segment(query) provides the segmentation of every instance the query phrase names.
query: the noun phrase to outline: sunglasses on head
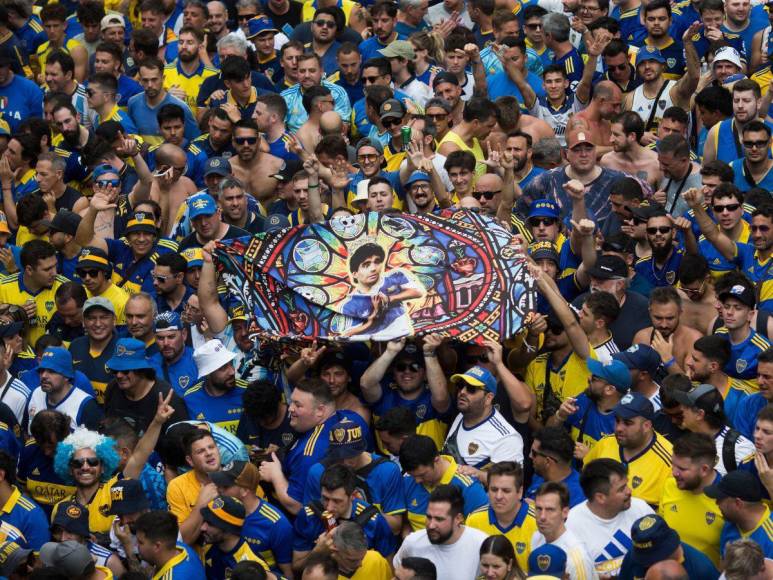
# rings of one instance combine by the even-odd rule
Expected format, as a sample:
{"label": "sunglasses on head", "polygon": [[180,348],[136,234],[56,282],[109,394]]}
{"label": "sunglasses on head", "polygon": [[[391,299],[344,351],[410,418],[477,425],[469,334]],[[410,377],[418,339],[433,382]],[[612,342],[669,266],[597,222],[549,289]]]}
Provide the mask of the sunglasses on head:
{"label": "sunglasses on head", "polygon": [[475,199],[479,201],[483,198],[489,201],[493,199],[497,194],[501,193],[501,189],[496,191],[475,191],[471,194]]}
{"label": "sunglasses on head", "polygon": [[101,460],[96,457],[89,457],[87,458],[74,458],[70,460],[70,466],[77,469],[82,468],[86,463],[91,467],[95,467],[101,464]]}
{"label": "sunglasses on head", "polygon": [[258,139],[257,137],[235,137],[234,139],[235,143],[240,145],[247,144],[253,145],[257,143]]}
{"label": "sunglasses on head", "polygon": [[535,227],[544,226],[548,227],[554,225],[557,221],[553,218],[542,217],[544,218],[531,218],[528,220],[531,227]]}
{"label": "sunglasses on head", "polygon": [[88,277],[93,278],[97,278],[100,272],[101,271],[94,269],[90,269],[92,270],[78,270],[77,273],[80,278],[84,279]]}
{"label": "sunglasses on head", "polygon": [[111,186],[113,187],[117,187],[121,184],[119,179],[105,179],[103,180],[101,179],[96,181],[96,185],[99,187],[104,188]]}
{"label": "sunglasses on head", "polygon": [[404,372],[408,371],[416,373],[421,368],[419,364],[415,362],[409,363],[398,363],[394,365],[394,370],[398,372]]}
{"label": "sunglasses on head", "polygon": [[661,226],[657,227],[650,227],[646,228],[646,233],[652,235],[659,233],[664,234],[671,232],[672,228],[669,226]]}
{"label": "sunglasses on head", "polygon": [[714,213],[723,213],[724,211],[731,212],[738,210],[740,207],[740,203],[733,203],[735,204],[719,205],[714,205],[712,208]]}

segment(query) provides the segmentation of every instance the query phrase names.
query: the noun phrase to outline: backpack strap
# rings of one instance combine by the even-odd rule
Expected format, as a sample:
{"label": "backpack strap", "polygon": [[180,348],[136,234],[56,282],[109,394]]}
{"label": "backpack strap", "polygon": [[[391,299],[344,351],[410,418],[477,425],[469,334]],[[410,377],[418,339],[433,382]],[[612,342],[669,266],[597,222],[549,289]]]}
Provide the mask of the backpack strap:
{"label": "backpack strap", "polygon": [[323,505],[320,500],[313,500],[307,505],[317,517],[321,520],[325,519],[323,514],[325,510]]}
{"label": "backpack strap", "polygon": [[737,469],[737,464],[735,452],[735,445],[741,434],[735,429],[728,427],[728,431],[723,442],[722,455],[723,463],[725,468],[728,473]]}
{"label": "backpack strap", "polygon": [[352,520],[363,528],[365,528],[366,525],[374,515],[378,514],[379,512],[378,508],[371,504],[369,504],[363,511],[354,518]]}

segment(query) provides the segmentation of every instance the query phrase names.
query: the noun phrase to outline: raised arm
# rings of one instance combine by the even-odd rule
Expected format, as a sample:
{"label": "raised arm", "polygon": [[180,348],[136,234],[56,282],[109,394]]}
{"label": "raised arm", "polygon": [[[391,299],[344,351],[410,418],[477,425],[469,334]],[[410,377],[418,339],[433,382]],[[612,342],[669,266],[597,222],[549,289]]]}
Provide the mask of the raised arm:
{"label": "raised arm", "polygon": [[523,72],[513,61],[504,58],[502,52],[495,52],[502,63],[504,70],[510,79],[515,83],[523,98],[523,103],[526,108],[531,110],[537,99],[536,94],[527,81]]}
{"label": "raised arm", "polygon": [[315,155],[309,157],[304,163],[304,168],[307,172],[309,176],[308,183],[309,191],[308,195],[309,211],[309,223],[320,223],[324,222],[324,215],[322,209],[322,205],[319,184],[319,170],[320,164]]}
{"label": "raised arm", "polygon": [[170,389],[166,397],[159,393],[158,396],[158,405],[156,413],[153,419],[129,458],[123,470],[123,475],[127,478],[134,479],[138,479],[147,461],[154,449],[158,441],[163,426],[169,418],[173,416],[175,410],[170,403],[174,393],[174,389]]}
{"label": "raised arm", "polygon": [[696,188],[692,188],[683,193],[683,197],[693,211],[701,231],[704,236],[726,259],[731,261],[736,258],[736,246],[734,241],[727,236],[709,216],[703,206],[704,200],[702,193]]}
{"label": "raised arm", "polygon": [[15,205],[13,197],[14,174],[10,167],[8,159],[5,155],[0,158],[0,185],[2,189],[3,209],[7,219],[9,228],[14,232],[18,227],[18,222]]}
{"label": "raised arm", "polygon": [[596,71],[598,60],[603,51],[612,39],[612,37],[605,29],[598,29],[595,33],[589,32],[584,35],[584,39],[589,58],[584,67],[582,76],[578,84],[575,89],[575,97],[583,106],[588,105],[590,101],[593,78]]}
{"label": "raised arm", "polygon": [[403,348],[406,341],[404,338],[389,341],[383,354],[373,361],[363,374],[360,381],[361,391],[366,403],[373,404],[380,400],[382,395],[381,381],[385,375],[393,361]]}
{"label": "raised arm", "polygon": [[699,31],[703,24],[699,22],[693,22],[685,32],[682,37],[686,62],[686,73],[677,82],[675,87],[676,95],[674,102],[683,108],[689,110],[689,103],[697,87],[700,76],[700,60],[693,43],[692,38]]}
{"label": "raised arm", "polygon": [[[109,203],[110,195],[116,193],[106,191],[94,184],[94,193],[91,198],[88,208],[83,216],[76,232],[76,243],[81,246],[95,246],[107,251],[107,245],[105,241],[101,236],[95,235],[94,228],[95,221],[99,212],[111,210],[117,206],[113,203]],[[109,185],[107,189],[116,189]]]}
{"label": "raised arm", "polygon": [[464,47],[464,51],[468,57],[472,67],[474,82],[474,94],[477,96],[483,96],[487,95],[487,87],[486,72],[480,57],[480,48],[474,43],[467,43]]}
{"label": "raised arm", "polygon": [[217,334],[223,331],[226,327],[228,323],[228,317],[227,313],[220,303],[218,298],[216,272],[212,257],[212,253],[214,250],[215,242],[208,242],[203,249],[203,263],[198,291],[199,304],[205,319],[212,333]]}
{"label": "raised arm", "polygon": [[449,408],[451,404],[446,377],[440,364],[436,352],[443,342],[443,337],[437,334],[429,334],[424,337],[423,344],[423,351],[427,382],[431,395],[431,402],[434,409],[440,413],[445,413]]}
{"label": "raised arm", "polygon": [[132,191],[128,196],[130,207],[134,208],[140,203],[150,198],[150,192],[153,181],[153,176],[141,154],[141,148],[135,139],[124,139],[120,147],[120,152],[130,157],[134,162],[136,172],[138,176],[138,181]]}
{"label": "raised arm", "polygon": [[595,265],[597,256],[594,233],[595,231],[595,223],[591,220],[583,219],[578,222],[572,220],[573,236],[576,234],[580,240],[579,245],[581,253],[581,264],[577,269],[575,275],[577,283],[583,288],[589,286],[590,282],[590,278],[587,271]]}

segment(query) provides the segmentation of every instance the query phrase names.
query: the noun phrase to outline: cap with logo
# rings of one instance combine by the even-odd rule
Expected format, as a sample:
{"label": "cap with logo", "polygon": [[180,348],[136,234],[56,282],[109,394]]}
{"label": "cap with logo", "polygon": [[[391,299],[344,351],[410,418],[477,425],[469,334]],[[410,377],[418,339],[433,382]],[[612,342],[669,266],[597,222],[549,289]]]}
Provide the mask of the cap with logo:
{"label": "cap with logo", "polygon": [[231,173],[231,165],[228,159],[221,157],[214,157],[207,160],[204,170],[204,177],[211,175],[219,175],[223,177],[228,177]]}
{"label": "cap with logo", "polygon": [[583,144],[589,144],[595,146],[595,144],[591,139],[591,133],[583,129],[578,130],[570,130],[567,134],[566,141],[568,149],[573,149],[577,146]]}
{"label": "cap with logo", "polygon": [[202,518],[209,524],[229,533],[240,536],[246,514],[244,506],[240,501],[234,498],[226,496],[218,496],[201,509]]}
{"label": "cap with logo", "polygon": [[258,16],[248,20],[248,31],[246,35],[246,38],[250,39],[266,32],[271,32],[275,33],[280,32],[274,26],[273,22],[267,16]]}
{"label": "cap with logo", "polygon": [[38,372],[45,370],[49,370],[64,376],[69,379],[74,379],[75,375],[72,356],[69,350],[63,347],[50,346],[44,350],[37,368]]}
{"label": "cap with logo", "polygon": [[621,362],[630,370],[636,370],[648,372],[651,376],[655,376],[658,372],[662,363],[661,357],[651,346],[644,344],[634,344],[626,350],[612,354],[612,358]]}
{"label": "cap with logo", "polygon": [[728,46],[721,46],[716,51],[712,63],[712,67],[715,67],[717,63],[723,61],[732,63],[740,69],[742,68],[741,57],[738,51],[734,47]]}
{"label": "cap with logo", "polygon": [[139,480],[131,479],[124,479],[118,481],[112,485],[110,489],[111,497],[110,515],[118,515],[118,516],[142,512],[150,508],[150,503],[146,493]]}
{"label": "cap with logo", "polygon": [[631,538],[633,543],[632,558],[633,562],[642,567],[647,568],[658,562],[666,559],[674,553],[680,545],[680,538],[677,532],[671,528],[661,516],[653,514],[642,517],[635,521],[631,529]]}
{"label": "cap with logo", "polygon": [[493,374],[487,368],[480,366],[474,366],[463,373],[452,375],[450,379],[453,384],[465,383],[472,386],[480,388],[485,391],[496,395],[497,391],[497,381]]}
{"label": "cap with logo", "polygon": [[217,210],[217,206],[216,202],[212,196],[206,193],[198,193],[190,197],[189,197],[187,201],[189,209],[189,218],[192,220],[200,216],[210,216],[215,214]]}
{"label": "cap with logo", "polygon": [[620,402],[613,409],[615,416],[625,419],[632,419],[638,417],[642,417],[651,421],[654,419],[654,408],[651,402],[642,394],[635,392],[629,392],[621,398]]}
{"label": "cap with logo", "polygon": [[30,561],[30,557],[33,553],[33,550],[23,548],[17,543],[13,541],[0,542],[0,576],[9,577],[13,574],[24,564]]}
{"label": "cap with logo", "polygon": [[398,99],[388,99],[380,106],[379,115],[382,121],[389,118],[402,119],[406,113],[406,108]]}
{"label": "cap with logo", "polygon": [[40,559],[44,566],[54,568],[66,577],[81,577],[93,563],[93,559],[89,550],[85,545],[73,540],[69,540],[62,542],[49,542],[45,544],[40,548],[39,555]]}
{"label": "cap with logo", "polygon": [[188,248],[179,253],[185,258],[188,268],[203,267],[203,252],[202,248],[197,247],[193,248]]}
{"label": "cap with logo", "polygon": [[529,253],[532,259],[536,261],[546,259],[553,261],[558,265],[560,261],[559,254],[554,243],[546,240],[533,243],[529,246]]}
{"label": "cap with logo", "polygon": [[655,61],[664,64],[667,62],[659,49],[653,46],[644,45],[639,50],[636,56],[636,64],[637,68],[641,63],[648,61]]}
{"label": "cap with logo", "polygon": [[76,213],[66,209],[60,209],[53,217],[51,220],[44,220],[39,223],[43,226],[47,226],[50,231],[64,233],[75,236],[82,217]]}
{"label": "cap with logo", "polygon": [[198,347],[194,350],[193,357],[199,372],[199,376],[203,377],[210,374],[236,359],[236,353],[229,351],[219,339],[211,339]]}
{"label": "cap with logo", "polygon": [[260,482],[260,478],[258,470],[256,466],[250,462],[237,460],[228,463],[222,466],[220,471],[209,474],[211,481],[220,487],[229,487],[235,485],[255,492]]}
{"label": "cap with logo", "polygon": [[530,204],[528,218],[534,218],[543,217],[557,219],[560,217],[560,210],[557,204],[552,201],[544,199],[534,201],[531,205]]}
{"label": "cap with logo", "polygon": [[674,390],[672,394],[673,399],[682,405],[689,408],[695,408],[716,415],[723,411],[723,401],[722,396],[718,389],[712,385],[708,384],[700,384],[686,392]]}
{"label": "cap with logo", "polygon": [[329,445],[324,460],[325,464],[330,464],[355,457],[366,450],[367,446],[363,434],[361,425],[349,419],[344,419],[333,425],[329,433]]}
{"label": "cap with logo", "polygon": [[125,22],[123,17],[121,14],[113,13],[107,13],[102,19],[100,23],[100,30],[103,32],[112,27],[121,27],[125,28]]}
{"label": "cap with logo", "polygon": [[625,279],[628,274],[628,268],[624,260],[618,256],[612,255],[601,255],[597,260],[595,265],[587,271],[590,277],[602,280]]}
{"label": "cap with logo", "polygon": [[52,522],[53,526],[59,526],[66,531],[80,536],[86,538],[90,538],[89,519],[89,513],[88,509],[74,501],[66,501],[57,505],[56,512]]}
{"label": "cap with logo", "polygon": [[95,182],[104,175],[109,174],[113,174],[120,177],[120,171],[108,164],[100,164],[95,167],[92,171],[92,180]]}
{"label": "cap with logo", "polygon": [[114,353],[111,358],[107,361],[106,365],[109,370],[113,372],[118,371],[130,371],[144,369],[153,369],[152,365],[145,355],[145,344],[140,340],[133,338],[122,338],[117,341]]}
{"label": "cap with logo", "polygon": [[748,307],[753,308],[756,304],[756,294],[754,289],[750,286],[746,284],[736,284],[730,288],[721,292],[718,296],[721,301],[732,298],[737,300]]}
{"label": "cap with logo", "polygon": [[322,371],[330,367],[339,366],[344,369],[347,373],[351,373],[351,363],[345,353],[339,350],[333,350],[325,353],[320,360],[318,364],[319,371]]}
{"label": "cap with logo", "polygon": [[91,246],[87,246],[82,249],[76,264],[76,272],[80,272],[89,269],[96,269],[111,274],[112,272],[112,267],[109,261],[108,254],[100,248]]}
{"label": "cap with logo", "polygon": [[249,318],[243,305],[240,304],[229,307],[228,312],[228,322],[230,323],[234,321],[248,321]]}
{"label": "cap with logo", "polygon": [[564,578],[567,562],[567,556],[566,552],[556,545],[550,544],[545,544],[531,551],[528,560],[528,578],[536,578],[540,576],[551,578]]}
{"label": "cap with logo", "polygon": [[172,311],[165,311],[156,315],[154,322],[156,331],[167,331],[171,330],[178,331],[183,329],[184,327],[179,313]]}
{"label": "cap with logo", "polygon": [[270,233],[282,230],[291,227],[291,224],[287,216],[280,214],[272,214],[266,219],[265,224],[265,229],[266,233]]}
{"label": "cap with logo", "polygon": [[278,172],[269,176],[270,177],[280,182],[285,183],[290,182],[295,174],[302,169],[303,165],[299,160],[293,159],[291,160],[285,160],[285,161]]}
{"label": "cap with logo", "polygon": [[393,361],[393,365],[394,365],[400,362],[415,363],[424,368],[424,362],[422,354],[416,344],[411,342],[405,345],[401,351],[396,356]]}
{"label": "cap with logo", "polygon": [[153,234],[158,234],[158,229],[152,215],[144,212],[136,212],[128,222],[125,231],[126,235],[136,232],[145,232]]}
{"label": "cap with logo", "polygon": [[384,48],[378,50],[381,56],[388,58],[402,58],[411,61],[416,58],[415,51],[412,44],[406,40],[395,40]]}
{"label": "cap with logo", "polygon": [[623,393],[627,392],[631,388],[632,380],[628,367],[620,361],[613,359],[603,363],[597,360],[589,358],[587,361],[587,367],[591,375],[598,377],[612,385],[619,391]]}
{"label": "cap with logo", "polygon": [[717,482],[713,483],[704,489],[704,493],[710,498],[716,500],[720,500],[726,498],[736,498],[746,502],[755,503],[759,502],[763,500],[762,489],[759,480],[754,474],[748,471],[740,470],[736,470],[730,472]]}
{"label": "cap with logo", "polygon": [[94,308],[100,308],[114,315],[116,314],[114,304],[108,299],[102,296],[93,296],[95,297],[88,298],[84,304],[82,311],[84,315],[90,310]]}

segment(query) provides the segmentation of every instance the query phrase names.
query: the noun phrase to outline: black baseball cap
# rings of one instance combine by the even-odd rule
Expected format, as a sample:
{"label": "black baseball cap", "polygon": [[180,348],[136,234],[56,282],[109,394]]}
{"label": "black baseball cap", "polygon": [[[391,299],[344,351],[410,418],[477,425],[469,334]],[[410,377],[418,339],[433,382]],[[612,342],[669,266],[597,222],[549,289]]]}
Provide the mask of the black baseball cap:
{"label": "black baseball cap", "polygon": [[721,393],[713,385],[707,384],[701,384],[686,392],[676,390],[672,392],[672,398],[679,403],[686,407],[699,409],[711,414],[716,415],[720,414],[723,410],[723,401]]}
{"label": "black baseball cap", "polygon": [[110,510],[110,515],[122,515],[138,513],[150,508],[149,501],[140,481],[132,479],[124,479],[118,481],[112,485],[110,491],[112,500]]}
{"label": "black baseball cap", "polygon": [[628,267],[623,259],[614,255],[603,255],[598,257],[596,263],[593,267],[588,269],[588,275],[594,278],[605,280],[618,279],[625,279],[628,275]]}
{"label": "black baseball cap", "polygon": [[747,502],[756,503],[762,501],[762,492],[759,481],[751,472],[745,471],[737,470],[729,473],[722,478],[719,482],[709,485],[704,489],[704,493],[709,497],[716,500],[720,500],[726,498],[736,498]]}
{"label": "black baseball cap", "polygon": [[750,286],[746,284],[735,284],[730,288],[725,290],[718,295],[721,302],[729,298],[732,298],[751,308],[754,308],[756,304],[756,294],[754,289]]}
{"label": "black baseball cap", "polygon": [[81,221],[81,215],[66,209],[60,209],[53,217],[51,220],[44,220],[39,223],[54,232],[60,232],[75,236],[79,225]]}
{"label": "black baseball cap", "polygon": [[332,366],[341,366],[347,373],[351,374],[351,363],[343,351],[329,351],[324,354],[320,360],[318,367],[320,371]]}
{"label": "black baseball cap", "polygon": [[68,501],[57,505],[57,510],[51,525],[59,526],[64,530],[70,533],[76,534],[84,538],[90,538],[89,519],[89,509],[83,506],[74,501]]}
{"label": "black baseball cap", "polygon": [[292,159],[294,160],[286,160],[278,172],[269,176],[281,182],[285,183],[291,181],[295,174],[302,169],[303,165],[299,160]]}
{"label": "black baseball cap", "polygon": [[459,81],[455,74],[445,71],[439,73],[434,77],[432,85],[433,89],[439,84],[446,82],[459,86]]}

